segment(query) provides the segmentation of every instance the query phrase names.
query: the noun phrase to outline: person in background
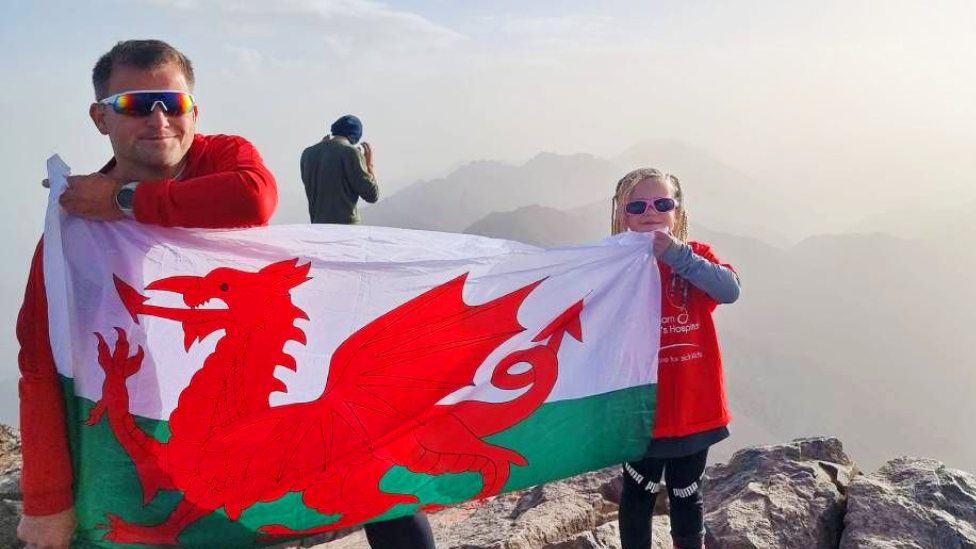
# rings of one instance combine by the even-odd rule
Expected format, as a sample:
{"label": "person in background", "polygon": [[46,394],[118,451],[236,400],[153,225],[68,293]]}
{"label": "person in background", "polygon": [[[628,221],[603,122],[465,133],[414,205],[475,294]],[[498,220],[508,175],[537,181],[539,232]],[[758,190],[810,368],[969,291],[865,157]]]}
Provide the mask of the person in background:
{"label": "person in background", "polygon": [[[379,189],[374,175],[372,149],[368,143],[362,142],[362,153],[356,146],[363,134],[363,127],[359,117],[347,115],[335,121],[331,126],[329,135],[303,151],[300,163],[302,179],[308,201],[310,219],[312,223],[357,224],[360,220],[356,205],[360,198],[374,204],[379,198]],[[364,531],[372,549],[435,549],[435,544],[429,522],[424,514],[419,513],[385,521],[369,523],[364,526]]]}
{"label": "person in background", "polygon": [[369,203],[375,203],[379,197],[379,190],[374,172],[372,147],[363,141],[361,152],[356,146],[363,134],[363,124],[356,116],[346,115],[335,121],[330,128],[331,132],[319,142],[305,149],[300,160],[301,176],[307,196],[311,223],[358,224],[360,219],[356,206],[360,198]]}

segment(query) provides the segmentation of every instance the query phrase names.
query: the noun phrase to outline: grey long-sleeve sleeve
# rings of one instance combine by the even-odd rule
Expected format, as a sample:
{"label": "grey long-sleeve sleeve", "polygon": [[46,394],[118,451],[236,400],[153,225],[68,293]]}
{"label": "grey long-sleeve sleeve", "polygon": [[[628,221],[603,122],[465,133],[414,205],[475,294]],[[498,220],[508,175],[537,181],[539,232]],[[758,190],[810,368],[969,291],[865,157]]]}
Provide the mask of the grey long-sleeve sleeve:
{"label": "grey long-sleeve sleeve", "polygon": [[693,285],[708,294],[719,303],[733,303],[738,299],[740,292],[740,283],[737,275],[730,269],[721,265],[714,263],[703,257],[694,253],[691,246],[685,243],[674,242],[658,259],[671,267],[672,271],[688,281]]}
{"label": "grey long-sleeve sleeve", "polygon": [[352,147],[347,147],[343,149],[343,169],[347,179],[352,189],[365,201],[369,203],[374,203],[378,201],[379,195],[379,187],[375,177],[369,171],[363,155],[359,150]]}

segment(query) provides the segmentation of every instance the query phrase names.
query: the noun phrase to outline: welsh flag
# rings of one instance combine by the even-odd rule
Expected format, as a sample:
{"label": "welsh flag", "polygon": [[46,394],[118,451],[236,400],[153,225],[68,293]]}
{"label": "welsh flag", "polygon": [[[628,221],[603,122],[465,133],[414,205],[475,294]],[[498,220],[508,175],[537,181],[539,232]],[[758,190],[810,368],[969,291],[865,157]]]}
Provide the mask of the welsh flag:
{"label": "welsh flag", "polygon": [[215,549],[256,547],[360,523],[388,519],[543,483],[642,456],[652,429],[659,327],[659,278],[647,238],[624,234],[584,246],[547,249],[484,237],[361,226],[292,225],[242,230],[190,230],[150,227],[131,221],[99,223],[63,215],[56,198],[65,184],[66,167],[56,156],[48,163],[52,190],[45,230],[44,261],[52,347],[66,397],[75,477],[80,546],[104,548],[162,546]]}

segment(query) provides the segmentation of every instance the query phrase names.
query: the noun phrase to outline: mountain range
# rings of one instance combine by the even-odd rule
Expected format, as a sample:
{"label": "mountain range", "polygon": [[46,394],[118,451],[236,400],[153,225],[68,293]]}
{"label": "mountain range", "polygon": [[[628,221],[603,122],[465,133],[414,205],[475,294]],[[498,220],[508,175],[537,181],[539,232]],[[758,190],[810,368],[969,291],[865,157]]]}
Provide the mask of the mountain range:
{"label": "mountain range", "polygon": [[712,226],[720,226],[735,234],[753,236],[778,245],[787,245],[805,226],[796,220],[805,216],[793,214],[792,199],[767,186],[752,180],[703,151],[679,143],[664,141],[650,141],[636,145],[610,160],[586,154],[562,155],[542,153],[518,167],[496,162],[475,162],[462,167],[444,178],[418,182],[372,206],[363,207],[361,211],[365,224],[458,232],[489,215],[535,204],[567,212],[605,202],[605,212],[609,220],[609,206],[617,181],[635,167],[654,167],[681,175],[686,197],[686,205],[702,223]]}

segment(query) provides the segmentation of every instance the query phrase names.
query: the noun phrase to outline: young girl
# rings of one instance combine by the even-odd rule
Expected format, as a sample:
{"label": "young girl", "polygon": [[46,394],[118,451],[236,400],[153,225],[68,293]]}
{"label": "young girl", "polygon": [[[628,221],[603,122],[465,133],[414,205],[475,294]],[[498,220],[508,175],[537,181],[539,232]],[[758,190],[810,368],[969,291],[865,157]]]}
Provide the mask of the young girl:
{"label": "young girl", "polygon": [[698,549],[703,547],[704,537],[702,482],[709,447],[730,435],[727,426],[731,418],[726,403],[720,353],[711,313],[719,303],[733,303],[739,296],[739,279],[730,266],[721,264],[708,245],[687,240],[687,213],[679,180],[674,176],[652,168],[642,168],[629,173],[618,182],[613,203],[612,233],[628,231],[653,233],[653,252],[658,261],[662,281],[661,334],[658,369],[657,404],[653,435],[643,460],[623,464],[623,489],[619,512],[619,526],[623,549],[649,549],[651,545],[651,517],[663,473],[670,503],[671,533],[676,549]]}

